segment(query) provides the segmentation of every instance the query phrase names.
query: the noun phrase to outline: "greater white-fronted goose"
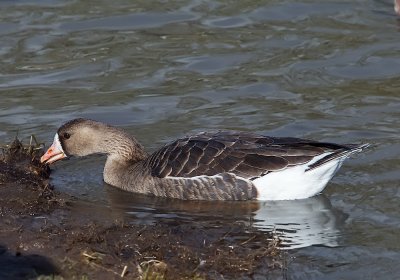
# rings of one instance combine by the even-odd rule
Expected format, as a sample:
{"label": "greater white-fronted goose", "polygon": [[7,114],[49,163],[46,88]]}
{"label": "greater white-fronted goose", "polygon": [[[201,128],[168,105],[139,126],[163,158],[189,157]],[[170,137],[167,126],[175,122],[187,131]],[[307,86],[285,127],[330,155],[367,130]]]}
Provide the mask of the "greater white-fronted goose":
{"label": "greater white-fronted goose", "polygon": [[103,177],[105,182],[127,191],[165,197],[192,200],[286,200],[308,198],[321,192],[347,157],[354,153],[362,151],[368,144],[353,144],[343,145],[318,142],[296,138],[283,138],[264,136],[246,132],[230,131],[205,132],[179,139],[148,155],[135,138],[118,128],[96,121],[79,118],[67,122],[58,129],[52,145],[42,157],[41,162],[52,163],[68,156],[84,156],[97,153],[107,154]]}

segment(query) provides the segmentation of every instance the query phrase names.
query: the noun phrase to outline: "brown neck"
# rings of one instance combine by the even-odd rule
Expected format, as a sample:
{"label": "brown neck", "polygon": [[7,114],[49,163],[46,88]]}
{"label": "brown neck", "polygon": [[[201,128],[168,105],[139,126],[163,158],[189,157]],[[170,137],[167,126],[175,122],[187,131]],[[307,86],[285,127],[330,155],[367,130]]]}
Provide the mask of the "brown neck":
{"label": "brown neck", "polygon": [[113,161],[125,162],[129,162],[131,164],[144,160],[148,156],[143,147],[135,138],[129,135],[125,132],[121,130],[113,127],[110,134],[110,130],[106,135],[105,133],[106,137],[98,138],[101,139],[101,143],[99,143],[99,146],[103,147],[103,152],[107,154],[109,159],[113,158]]}
{"label": "brown neck", "polygon": [[[119,185],[118,182],[122,182],[128,180],[126,177],[130,175],[127,171],[137,164],[142,162],[148,156],[143,147],[136,139],[118,128],[111,128],[106,137],[103,137],[99,146],[104,148],[103,152],[107,154],[107,158],[103,175],[105,182],[106,182],[112,185]],[[125,178],[125,180],[121,179]]]}

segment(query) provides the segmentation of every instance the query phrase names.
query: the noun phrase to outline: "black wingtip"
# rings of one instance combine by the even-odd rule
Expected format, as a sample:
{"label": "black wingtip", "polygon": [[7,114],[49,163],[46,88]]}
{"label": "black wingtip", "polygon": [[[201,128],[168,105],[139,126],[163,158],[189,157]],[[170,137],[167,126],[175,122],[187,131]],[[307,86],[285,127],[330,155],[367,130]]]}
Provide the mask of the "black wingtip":
{"label": "black wingtip", "polygon": [[354,144],[342,145],[346,148],[341,149],[326,156],[311,164],[306,170],[306,172],[317,168],[333,160],[335,160],[341,158],[346,158],[352,155],[352,154],[360,152],[370,146],[369,142],[364,144]]}
{"label": "black wingtip", "polygon": [[342,145],[350,149],[351,150],[362,150],[372,145],[369,143],[365,143],[363,144],[348,144]]}
{"label": "black wingtip", "polygon": [[368,143],[363,144],[359,145],[358,149],[361,151],[369,147],[370,146],[372,145]]}

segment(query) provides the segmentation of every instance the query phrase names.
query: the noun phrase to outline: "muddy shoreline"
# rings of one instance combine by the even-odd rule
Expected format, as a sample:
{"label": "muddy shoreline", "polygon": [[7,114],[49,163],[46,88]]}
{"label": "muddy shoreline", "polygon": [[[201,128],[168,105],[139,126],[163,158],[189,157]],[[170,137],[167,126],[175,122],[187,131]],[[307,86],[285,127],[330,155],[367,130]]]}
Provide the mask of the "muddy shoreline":
{"label": "muddy shoreline", "polygon": [[[58,191],[56,186],[52,186],[49,180],[50,170],[39,163],[38,158],[42,152],[42,147],[27,147],[15,141],[12,145],[3,146],[0,162],[0,279],[22,279],[43,278],[56,275],[56,279],[238,279],[247,279],[271,273],[275,275],[284,275],[284,257],[277,247],[280,241],[271,235],[258,231],[243,224],[234,224],[228,232],[225,228],[216,226],[206,227],[200,222],[183,224],[177,223],[159,223],[152,225],[136,225],[127,223],[122,219],[117,219],[111,215],[104,215],[88,202]],[[241,240],[233,237],[239,233],[246,238]]]}

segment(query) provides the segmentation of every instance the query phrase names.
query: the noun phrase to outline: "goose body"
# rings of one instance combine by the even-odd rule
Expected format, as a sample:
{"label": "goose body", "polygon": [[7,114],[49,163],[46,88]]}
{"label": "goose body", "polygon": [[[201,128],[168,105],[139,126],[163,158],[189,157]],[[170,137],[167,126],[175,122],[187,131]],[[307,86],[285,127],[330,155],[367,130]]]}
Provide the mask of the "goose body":
{"label": "goose body", "polygon": [[128,191],[164,197],[192,200],[287,200],[307,198],[320,193],[342,164],[351,154],[362,151],[368,144],[361,145],[353,144],[343,145],[319,142],[296,138],[264,136],[252,133],[233,131],[205,132],[182,138],[168,144],[151,154],[147,154],[135,138],[118,128],[88,119],[74,119],[61,126],[55,135],[53,143],[40,160],[46,163],[52,163],[68,156],[84,156],[96,153],[103,153],[107,155],[103,176],[106,183]]}

